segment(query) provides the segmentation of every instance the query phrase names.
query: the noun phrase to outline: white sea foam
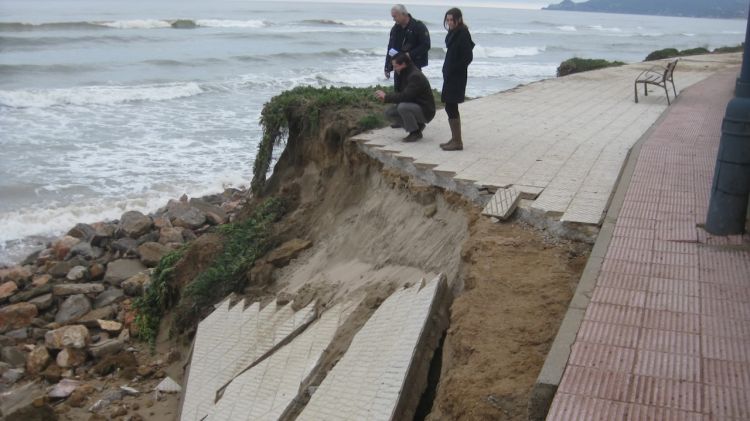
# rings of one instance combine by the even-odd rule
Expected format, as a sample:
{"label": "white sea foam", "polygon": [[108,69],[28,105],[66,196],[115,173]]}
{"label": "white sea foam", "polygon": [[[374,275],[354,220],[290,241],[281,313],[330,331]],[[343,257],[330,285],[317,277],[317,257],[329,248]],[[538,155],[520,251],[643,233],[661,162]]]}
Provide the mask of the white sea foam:
{"label": "white sea foam", "polygon": [[612,32],[619,33],[623,30],[617,27],[606,27],[599,25],[592,25],[588,27],[590,28],[598,31],[607,32]]}
{"label": "white sea foam", "polygon": [[192,82],[187,83],[177,83],[150,85],[124,86],[93,86],[56,89],[0,90],[0,105],[19,108],[26,107],[35,107],[42,108],[61,105],[114,104],[135,101],[160,101],[193,96],[205,92],[198,83]]}
{"label": "white sea foam", "polygon": [[334,23],[346,26],[359,27],[370,27],[389,28],[394,25],[393,21],[389,20],[378,20],[356,19],[351,20],[333,20]]}
{"label": "white sea foam", "polygon": [[532,46],[526,47],[485,47],[477,45],[474,50],[474,57],[479,58],[509,58],[521,56],[533,56],[545,51],[545,47],[536,47]]}
{"label": "white sea foam", "polygon": [[98,25],[119,29],[146,29],[167,28],[171,28],[171,23],[165,20],[151,19],[140,19],[136,20],[128,20],[105,22],[99,22]]}
{"label": "white sea foam", "polygon": [[574,26],[569,25],[566,25],[562,26],[557,26],[556,28],[561,31],[566,32],[576,32],[577,30],[578,29]]}
{"label": "white sea foam", "polygon": [[195,21],[196,25],[202,27],[225,28],[260,28],[264,27],[268,25],[265,21],[261,20],[232,20],[210,19],[199,19]]}

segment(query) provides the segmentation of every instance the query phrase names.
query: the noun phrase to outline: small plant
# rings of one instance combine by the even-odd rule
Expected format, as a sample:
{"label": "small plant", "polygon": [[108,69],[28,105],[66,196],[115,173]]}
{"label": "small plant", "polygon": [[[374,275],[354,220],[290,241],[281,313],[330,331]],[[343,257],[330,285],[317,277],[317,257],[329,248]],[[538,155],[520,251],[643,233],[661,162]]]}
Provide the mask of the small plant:
{"label": "small plant", "polygon": [[385,126],[385,120],[382,114],[373,113],[365,116],[360,119],[358,123],[359,127],[364,130],[369,130]]}
{"label": "small plant", "polygon": [[282,200],[275,198],[270,198],[258,206],[250,217],[245,220],[221,226],[218,231],[223,238],[223,249],[214,262],[197,276],[186,286],[177,309],[174,327],[178,331],[182,331],[192,326],[208,307],[233,292],[240,292],[245,283],[245,273],[257,260],[268,252],[273,245],[271,241],[272,225],[283,215],[284,207]]}
{"label": "small plant", "polygon": [[185,251],[184,247],[167,254],[161,258],[155,270],[151,276],[151,281],[145,290],[142,296],[135,299],[134,306],[136,313],[135,323],[138,337],[154,346],[161,319],[166,310],[173,306],[179,295],[170,284],[176,263],[183,257]]}
{"label": "small plant", "polygon": [[619,61],[609,61],[602,59],[587,59],[574,57],[570,59],[563,61],[557,69],[557,75],[558,77],[576,73],[599,69],[609,67],[624,65],[626,63]]}
{"label": "small plant", "polygon": [[679,51],[679,55],[682,56],[697,55],[710,54],[710,52],[707,48],[703,47],[696,47],[698,48],[693,48]]}

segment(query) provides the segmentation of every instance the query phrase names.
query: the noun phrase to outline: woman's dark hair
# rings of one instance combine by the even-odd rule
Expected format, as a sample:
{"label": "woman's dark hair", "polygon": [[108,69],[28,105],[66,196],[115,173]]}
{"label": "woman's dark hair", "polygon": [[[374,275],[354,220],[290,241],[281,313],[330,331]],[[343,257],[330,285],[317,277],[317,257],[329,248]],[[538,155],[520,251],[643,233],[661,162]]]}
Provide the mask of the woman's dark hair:
{"label": "woman's dark hair", "polygon": [[448,15],[451,15],[456,23],[456,28],[463,27],[461,26],[466,26],[464,23],[461,10],[458,8],[451,8],[445,13],[444,22],[444,29],[448,29],[447,23],[447,19]]}
{"label": "woman's dark hair", "polygon": [[400,65],[402,64],[411,65],[412,62],[409,56],[406,52],[398,52],[392,59],[393,62],[395,62]]}

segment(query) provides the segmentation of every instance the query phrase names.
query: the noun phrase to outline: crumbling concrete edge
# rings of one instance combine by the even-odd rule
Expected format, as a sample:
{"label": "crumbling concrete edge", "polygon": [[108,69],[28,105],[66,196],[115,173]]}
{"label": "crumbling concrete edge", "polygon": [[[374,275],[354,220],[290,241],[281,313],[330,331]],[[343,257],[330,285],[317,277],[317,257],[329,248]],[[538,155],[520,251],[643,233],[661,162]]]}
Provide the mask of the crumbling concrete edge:
{"label": "crumbling concrete edge", "polygon": [[388,168],[393,168],[431,185],[436,186],[459,193],[473,202],[483,207],[490,197],[481,195],[479,189],[473,182],[454,179],[452,173],[442,173],[426,167],[421,167],[412,160],[407,158],[399,157],[392,152],[389,152],[375,146],[371,146],[355,138],[350,140],[356,143],[359,149],[368,156],[377,160],[384,164]]}
{"label": "crumbling concrete edge", "polygon": [[446,274],[440,273],[437,280],[438,284],[426,319],[413,352],[412,358],[402,384],[399,399],[393,410],[390,420],[413,420],[421,398],[428,385],[430,365],[443,335],[449,326],[449,311],[452,301],[452,297],[447,284]]}
{"label": "crumbling concrete edge", "polygon": [[643,144],[663,120],[668,112],[664,112],[640,138],[629,152],[617,182],[615,191],[588,260],[562,322],[531,392],[528,405],[528,419],[534,421],[541,421],[545,419],[561,381],[576,337],[592,295],[606,253],[613,236],[615,226]]}

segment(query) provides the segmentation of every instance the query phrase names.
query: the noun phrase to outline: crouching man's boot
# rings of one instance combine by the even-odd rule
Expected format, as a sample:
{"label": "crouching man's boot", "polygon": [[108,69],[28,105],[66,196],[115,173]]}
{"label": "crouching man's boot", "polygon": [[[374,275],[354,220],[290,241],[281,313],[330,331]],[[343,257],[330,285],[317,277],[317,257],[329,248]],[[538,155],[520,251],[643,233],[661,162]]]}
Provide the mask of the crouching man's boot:
{"label": "crouching man's boot", "polygon": [[440,144],[441,149],[447,151],[462,150],[463,148],[461,131],[461,127],[460,118],[454,119],[449,119],[449,124],[451,131],[452,136],[449,142]]}

